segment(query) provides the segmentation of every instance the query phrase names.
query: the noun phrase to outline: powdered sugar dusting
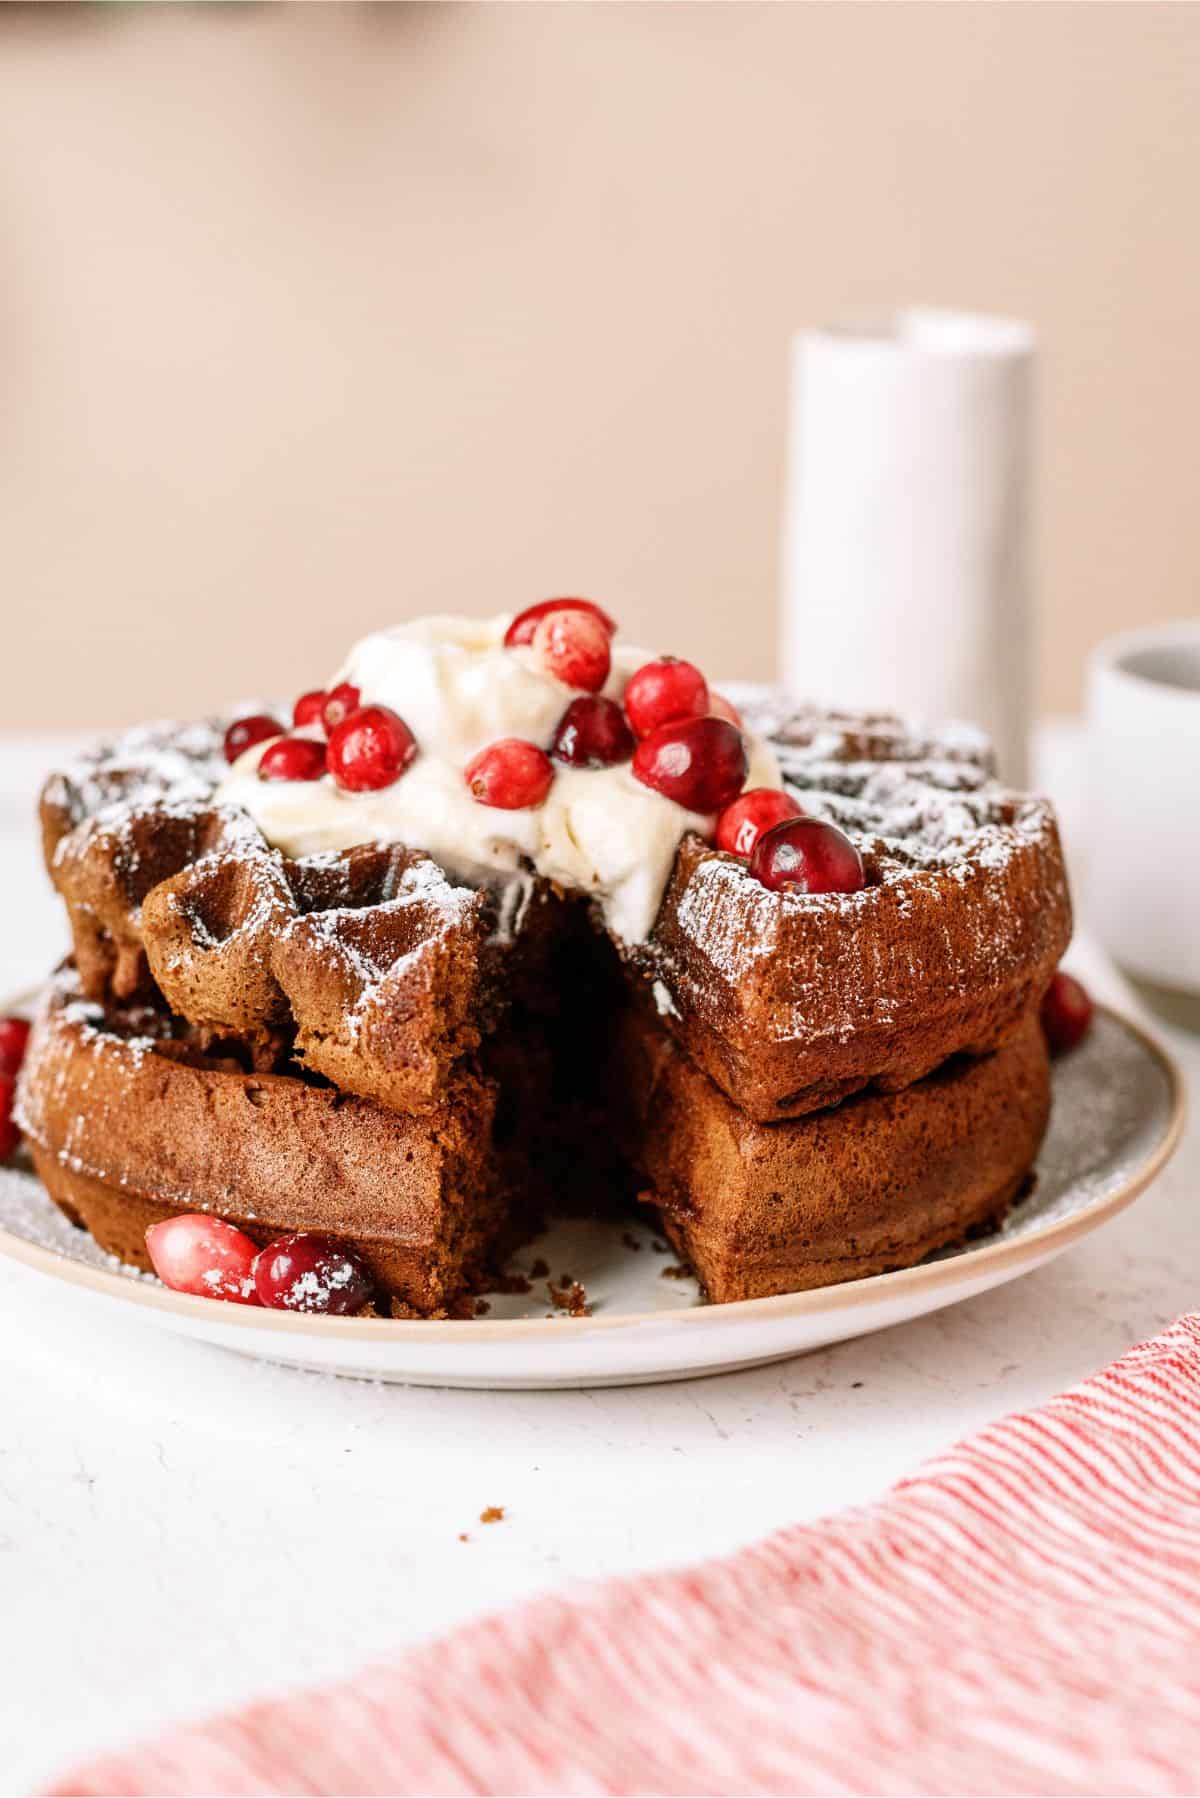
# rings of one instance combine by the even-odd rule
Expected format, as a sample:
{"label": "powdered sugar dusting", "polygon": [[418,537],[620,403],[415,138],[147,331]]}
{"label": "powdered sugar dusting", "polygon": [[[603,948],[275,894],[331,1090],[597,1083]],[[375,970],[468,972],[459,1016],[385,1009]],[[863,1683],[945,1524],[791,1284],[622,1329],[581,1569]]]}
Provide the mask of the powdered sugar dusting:
{"label": "powdered sugar dusting", "polygon": [[164,801],[188,805],[202,804],[209,800],[226,768],[222,747],[225,727],[239,712],[223,717],[187,723],[161,721],[140,725],[83,753],[53,776],[46,789],[47,800],[62,807],[73,823],[101,813],[115,802],[142,804]]}
{"label": "powdered sugar dusting", "polygon": [[[756,968],[784,954],[790,983],[786,1001],[776,991],[769,1016],[759,1024],[775,1040],[847,1041],[861,1027],[899,1025],[901,998],[923,979],[936,978],[944,996],[960,995],[1028,961],[1030,907],[1061,917],[1067,901],[1051,806],[1042,800],[1013,792],[994,779],[987,739],[969,726],[922,729],[893,718],[843,715],[798,707],[775,691],[741,687],[734,699],[753,728],[769,735],[785,784],[807,813],[845,830],[863,855],[868,884],[853,894],[770,893],[752,878],[744,861],[714,852],[694,860],[669,925],[673,946],[656,942],[650,969],[677,999],[686,991],[693,1008],[722,1007]],[[960,901],[963,886],[973,888],[969,906]],[[696,976],[709,969],[711,992]],[[805,968],[820,970],[819,984],[805,975]]]}

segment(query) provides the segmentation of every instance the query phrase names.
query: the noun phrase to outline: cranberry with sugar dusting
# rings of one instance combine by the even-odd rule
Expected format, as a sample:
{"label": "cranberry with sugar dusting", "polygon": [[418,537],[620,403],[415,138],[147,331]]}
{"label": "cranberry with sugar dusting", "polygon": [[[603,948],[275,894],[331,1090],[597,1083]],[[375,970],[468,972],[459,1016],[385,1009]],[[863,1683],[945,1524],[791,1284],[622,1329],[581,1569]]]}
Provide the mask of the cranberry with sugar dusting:
{"label": "cranberry with sugar dusting", "polygon": [[783,822],[803,815],[803,808],[787,793],[777,789],[755,788],[744,792],[723,811],[717,821],[716,844],[719,849],[746,859],[751,855],[760,837],[768,830]]}
{"label": "cranberry with sugar dusting", "polygon": [[540,806],[548,794],[554,778],[554,769],[549,757],[537,746],[520,738],[505,738],[488,745],[465,766],[464,778],[473,798],[480,804],[504,810],[522,810]]}
{"label": "cranberry with sugar dusting", "polygon": [[256,714],[239,719],[230,725],[225,733],[223,746],[225,758],[231,765],[248,750],[264,740],[284,734],[285,727],[274,718],[264,714]]}
{"label": "cranberry with sugar dusting", "polygon": [[327,736],[331,736],[334,730],[352,713],[361,708],[361,693],[358,687],[348,682],[341,682],[334,686],[323,698],[322,720]]}
{"label": "cranberry with sugar dusting", "polygon": [[635,739],[622,709],[615,701],[599,695],[585,695],[571,701],[557,725],[550,752],[554,759],[569,766],[590,769],[599,769],[628,761],[634,753]]}
{"label": "cranberry with sugar dusting", "polygon": [[293,710],[293,728],[297,729],[321,724],[323,711],[328,696],[323,688],[302,694],[296,701]]}
{"label": "cranberry with sugar dusting", "polygon": [[1088,992],[1074,976],[1058,970],[1053,977],[1041,1003],[1041,1022],[1048,1044],[1054,1054],[1065,1053],[1077,1046],[1089,1030],[1093,1018],[1094,1006]]}
{"label": "cranberry with sugar dusting", "polygon": [[319,1232],[300,1232],[279,1237],[258,1254],[253,1267],[254,1288],[260,1303],[267,1307],[312,1314],[345,1315],[361,1310],[370,1298],[373,1290],[370,1275],[358,1254],[335,1238]]}
{"label": "cranberry with sugar dusting", "polygon": [[557,598],[536,603],[520,612],[509,625],[504,638],[504,646],[510,648],[530,644],[541,619],[555,611],[572,611],[590,614],[600,621],[611,636],[616,630],[616,622],[601,608],[589,600],[581,598]]}
{"label": "cranberry with sugar dusting", "polygon": [[149,1227],[144,1234],[153,1269],[165,1286],[182,1293],[251,1305],[260,1303],[254,1290],[253,1267],[258,1246],[234,1225],[205,1213],[181,1214]]}
{"label": "cranberry with sugar dusting", "polygon": [[646,786],[697,814],[720,812],[735,799],[743,786],[749,766],[741,733],[725,720],[707,716],[664,725],[640,742],[631,765],[634,776]]}
{"label": "cranberry with sugar dusting", "polygon": [[537,623],[532,643],[532,648],[543,670],[568,687],[587,692],[598,692],[607,681],[611,666],[611,640],[609,631],[600,619],[586,612],[559,610],[550,612]]}
{"label": "cranberry with sugar dusting", "polygon": [[289,782],[317,780],[326,772],[326,748],[324,743],[308,738],[286,736],[269,745],[258,763],[258,776],[260,780]]}
{"label": "cranberry with sugar dusting", "polygon": [[352,712],[331,733],[328,745],[328,767],[338,786],[352,792],[377,790],[395,784],[418,753],[416,741],[406,722],[390,708],[373,704]]}
{"label": "cranberry with sugar dusting", "polygon": [[709,689],[703,674],[692,663],[667,655],[645,664],[630,677],[623,696],[624,707],[631,726],[638,737],[642,739],[661,726],[689,718],[704,716],[710,709]]}
{"label": "cranberry with sugar dusting", "polygon": [[16,1076],[24,1059],[31,1027],[28,1020],[14,1016],[0,1017],[0,1074]]}
{"label": "cranberry with sugar dusting", "polygon": [[750,873],[771,891],[811,894],[852,894],[865,887],[865,872],[859,852],[846,834],[832,824],[814,818],[800,817],[774,826],[760,837],[750,858]]}
{"label": "cranberry with sugar dusting", "polygon": [[21,1134],[13,1116],[13,1109],[15,1090],[15,1075],[0,1072],[0,1162],[8,1161],[16,1151],[21,1139]]}

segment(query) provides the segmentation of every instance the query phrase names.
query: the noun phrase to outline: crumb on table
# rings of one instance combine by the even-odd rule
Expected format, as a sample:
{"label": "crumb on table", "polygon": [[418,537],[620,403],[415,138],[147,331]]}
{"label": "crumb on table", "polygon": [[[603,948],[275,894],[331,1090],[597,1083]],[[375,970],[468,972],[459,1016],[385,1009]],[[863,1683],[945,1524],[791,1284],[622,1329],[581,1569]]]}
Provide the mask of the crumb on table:
{"label": "crumb on table", "polygon": [[505,1516],[505,1507],[501,1506],[489,1505],[481,1512],[479,1521],[484,1524],[492,1524],[503,1520]]}

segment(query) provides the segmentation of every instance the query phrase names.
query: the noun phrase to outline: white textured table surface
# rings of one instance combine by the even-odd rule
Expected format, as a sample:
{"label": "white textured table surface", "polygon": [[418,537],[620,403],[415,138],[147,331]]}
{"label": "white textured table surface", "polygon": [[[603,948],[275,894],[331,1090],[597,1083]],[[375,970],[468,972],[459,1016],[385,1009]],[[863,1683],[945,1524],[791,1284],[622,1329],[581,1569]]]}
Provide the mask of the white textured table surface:
{"label": "white textured table surface", "polygon": [[[721,1553],[778,1526],[876,1497],[926,1456],[1009,1409],[1043,1400],[1198,1301],[1200,1141],[1193,1125],[1173,1166],[1132,1209],[1046,1269],[959,1307],[889,1332],[763,1370],[678,1385],[580,1393],[473,1393],[371,1386],[253,1364],[107,1317],[28,1271],[0,1263],[0,1580],[7,1650],[0,1690],[0,1791],[28,1790],[71,1758],[261,1692],[332,1675],[497,1605],[573,1581]],[[60,951],[64,931],[39,867],[30,815],[38,777],[55,746],[0,742],[0,842],[7,914],[0,940],[0,994],[36,982]],[[1123,983],[1083,940],[1069,959],[1101,997],[1138,1012]],[[1072,742],[1059,737],[1046,773],[1072,824]],[[1158,1028],[1196,1084],[1200,1042]],[[480,1528],[481,1509],[504,1505],[504,1522]]]}

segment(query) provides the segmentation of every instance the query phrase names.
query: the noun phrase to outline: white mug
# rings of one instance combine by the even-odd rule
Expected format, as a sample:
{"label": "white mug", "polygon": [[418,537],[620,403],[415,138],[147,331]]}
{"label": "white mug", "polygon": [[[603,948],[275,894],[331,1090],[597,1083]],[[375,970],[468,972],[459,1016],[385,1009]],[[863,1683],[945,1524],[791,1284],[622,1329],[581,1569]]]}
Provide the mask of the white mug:
{"label": "white mug", "polygon": [[1088,915],[1104,945],[1126,972],[1178,998],[1200,995],[1200,623],[1199,619],[1123,634],[1101,643],[1091,658],[1089,672],[1088,778],[1090,791],[1087,881]]}

